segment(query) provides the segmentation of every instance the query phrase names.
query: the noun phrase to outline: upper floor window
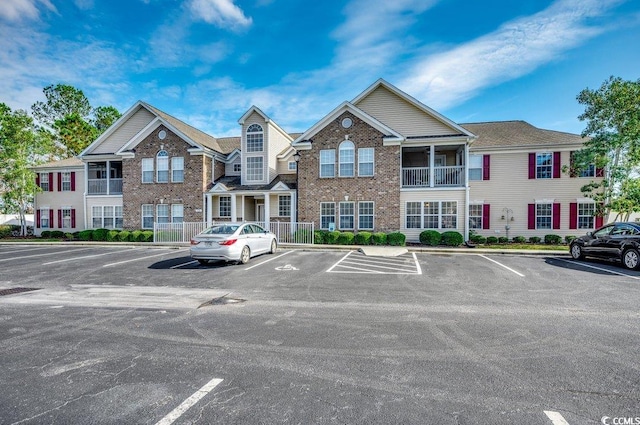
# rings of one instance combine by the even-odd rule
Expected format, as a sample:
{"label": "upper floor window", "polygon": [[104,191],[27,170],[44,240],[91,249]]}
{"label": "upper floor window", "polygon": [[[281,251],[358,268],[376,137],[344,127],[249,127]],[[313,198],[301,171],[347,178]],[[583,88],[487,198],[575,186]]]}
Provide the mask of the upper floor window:
{"label": "upper floor window", "polygon": [[236,172],[241,172],[241,164],[239,163],[234,163],[233,166],[233,171]]}
{"label": "upper floor window", "polygon": [[469,175],[469,180],[483,180],[483,155],[477,155],[469,154],[469,167],[468,171]]}
{"label": "upper floor window", "polygon": [[62,172],[61,175],[61,191],[71,191],[72,189],[71,176],[71,172]]}
{"label": "upper floor window", "polygon": [[354,177],[354,172],[355,150],[354,143],[348,140],[346,140],[340,144],[339,151],[339,177]]}
{"label": "upper floor window", "polygon": [[247,180],[252,181],[259,181],[263,180],[263,157],[247,157],[247,165],[246,176]]}
{"label": "upper floor window", "polygon": [[370,177],[374,176],[374,148],[358,148],[358,175],[362,177]]}
{"label": "upper floor window", "polygon": [[162,150],[157,153],[156,160],[156,166],[157,172],[156,181],[159,183],[168,183],[169,179],[169,157],[167,151]]}
{"label": "upper floor window", "polygon": [[587,168],[580,171],[579,173],[579,177],[596,177],[596,168],[594,164],[590,164]]}
{"label": "upper floor window", "polygon": [[288,164],[288,170],[291,171],[295,171],[297,168],[297,163],[294,161],[289,161]]}
{"label": "upper floor window", "polygon": [[320,177],[335,177],[335,149],[328,149],[326,150],[320,150]]}
{"label": "upper floor window", "polygon": [[536,179],[549,179],[553,177],[553,153],[537,153],[536,156]]}
{"label": "upper floor window", "polygon": [[143,158],[141,163],[142,169],[142,183],[153,183],[154,171],[154,162],[153,158]]}
{"label": "upper floor window", "polygon": [[184,182],[184,157],[171,157],[171,164],[172,182],[176,183],[177,182]]}
{"label": "upper floor window", "polygon": [[39,185],[42,190],[46,192],[49,191],[50,188],[49,183],[50,185],[49,178],[49,173],[39,173]]}
{"label": "upper floor window", "polygon": [[260,125],[256,124],[251,124],[248,128],[246,132],[246,136],[247,152],[259,152],[263,151],[263,129]]}

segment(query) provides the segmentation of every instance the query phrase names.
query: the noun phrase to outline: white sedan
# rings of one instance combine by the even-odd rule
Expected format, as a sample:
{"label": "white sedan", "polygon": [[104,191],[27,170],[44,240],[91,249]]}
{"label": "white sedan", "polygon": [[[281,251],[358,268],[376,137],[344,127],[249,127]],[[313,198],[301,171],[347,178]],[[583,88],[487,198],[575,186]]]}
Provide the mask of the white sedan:
{"label": "white sedan", "polygon": [[191,239],[190,255],[193,259],[198,260],[201,264],[205,264],[212,260],[235,261],[243,264],[248,262],[251,257],[266,253],[275,253],[277,249],[277,240],[274,234],[258,225],[251,223],[221,223],[208,228]]}

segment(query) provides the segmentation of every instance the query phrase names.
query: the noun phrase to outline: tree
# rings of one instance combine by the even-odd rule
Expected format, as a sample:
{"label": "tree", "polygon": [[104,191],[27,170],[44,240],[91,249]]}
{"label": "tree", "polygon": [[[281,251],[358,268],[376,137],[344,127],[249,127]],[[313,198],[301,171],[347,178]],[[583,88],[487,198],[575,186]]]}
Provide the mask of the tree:
{"label": "tree", "polygon": [[23,110],[13,111],[4,103],[0,103],[0,190],[4,209],[8,212],[15,212],[19,214],[22,231],[22,235],[26,235],[26,224],[25,215],[27,210],[33,201],[33,194],[39,189],[35,183],[34,172],[30,169],[49,151],[48,138],[35,128],[34,120]]}
{"label": "tree", "polygon": [[114,122],[120,117],[120,113],[113,106],[102,106],[94,108],[81,90],[68,85],[58,84],[45,87],[43,91],[47,102],[36,102],[32,107],[32,113],[40,128],[46,131],[53,142],[54,151],[50,154],[50,159],[57,159],[71,157],[79,154]]}
{"label": "tree", "polygon": [[589,137],[581,150],[574,154],[574,169],[586,169],[593,164],[597,167],[606,170],[602,182],[592,181],[581,189],[584,194],[594,199],[599,207],[597,215],[607,215],[618,208],[624,208],[624,212],[640,210],[640,198],[633,196],[625,196],[625,191],[636,190],[636,183],[632,181],[637,177],[640,166],[640,79],[636,81],[627,81],[612,76],[602,84],[597,90],[583,89],[577,97],[578,102],[585,106],[585,112],[578,117],[582,121],[586,121],[587,125],[582,133],[582,137]]}

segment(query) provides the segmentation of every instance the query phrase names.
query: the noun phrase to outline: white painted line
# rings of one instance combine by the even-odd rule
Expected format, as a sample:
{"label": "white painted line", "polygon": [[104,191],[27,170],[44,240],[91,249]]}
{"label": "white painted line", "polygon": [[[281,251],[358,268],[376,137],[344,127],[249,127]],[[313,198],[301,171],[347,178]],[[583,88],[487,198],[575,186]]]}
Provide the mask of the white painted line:
{"label": "white painted line", "polygon": [[407,265],[407,267],[411,267],[411,270],[403,270],[402,268],[394,267],[387,267],[379,264],[362,263],[362,262],[350,260],[351,261],[344,261],[338,266],[342,267],[344,263],[345,264],[349,264],[361,266],[367,266],[371,267],[375,269],[384,269],[393,270],[397,272],[409,273],[413,274],[415,272],[412,265]]}
{"label": "white painted line", "polygon": [[[150,258],[161,256],[168,255],[172,253],[171,251],[167,251],[159,254],[142,257],[111,263],[103,265],[102,267],[109,267],[118,265],[131,262],[138,261]],[[183,249],[179,249],[176,251],[180,251]]]}
{"label": "white painted line", "polygon": [[284,253],[275,257],[269,259],[260,263],[253,265],[244,269],[246,271],[264,264],[277,259],[292,252],[296,251],[295,249],[293,250],[284,252]]}
{"label": "white painted line", "polygon": [[413,257],[414,258],[417,272],[417,274],[422,275],[422,272],[421,267],[418,261],[417,257],[415,253],[412,253]]}
{"label": "white painted line", "polygon": [[190,408],[194,405],[210,392],[224,380],[221,379],[213,379],[210,381],[188,398],[160,421],[155,424],[158,425],[169,425],[176,421],[181,416]]}
{"label": "white painted line", "polygon": [[344,268],[354,270],[358,270],[357,272],[345,271],[341,270],[333,271],[326,271],[329,273],[358,273],[379,274],[385,274],[385,272],[368,269],[361,268],[348,266],[346,265],[341,264],[337,267]]}
{"label": "white painted line", "polygon": [[478,254],[479,256],[488,260],[512,272],[521,277],[525,277],[526,276],[509,267],[499,262],[485,256],[481,254]]}
{"label": "white painted line", "polygon": [[333,269],[334,268],[344,260],[352,253],[355,251],[349,251],[346,255],[342,257],[339,261],[330,267],[327,271],[327,272],[331,272]]}
{"label": "white painted line", "polygon": [[7,261],[23,259],[27,259],[37,257],[48,256],[65,253],[75,252],[93,249],[95,248],[82,248],[78,249],[74,248],[73,250],[65,251],[57,251],[40,254],[29,255],[29,256],[16,257],[0,259],[0,262]]}
{"label": "white painted line", "polygon": [[586,264],[583,262],[568,260],[563,259],[559,258],[554,258],[557,260],[580,266],[597,270],[606,272],[617,275],[628,277],[633,279],[640,280],[640,277],[631,275],[624,273],[612,270],[594,266],[592,265]]}
{"label": "white painted line", "polygon": [[171,266],[170,269],[175,269],[179,268],[192,264],[198,263],[198,261],[196,260],[192,261],[190,261],[186,263],[178,264],[180,265]]}
{"label": "white painted line", "polygon": [[24,249],[16,250],[0,250],[0,254],[13,254],[18,252],[31,251],[46,249],[50,249],[53,247],[51,246],[44,246],[42,247],[33,247]]}
{"label": "white painted line", "polygon": [[[124,251],[120,250],[117,250],[105,253],[104,253],[85,256],[68,258],[69,259],[58,260],[45,263],[41,264],[43,265],[47,265],[66,262],[79,260],[89,258],[98,257],[106,255],[109,255],[117,253],[121,253]],[[129,248],[127,249],[131,251],[143,249],[144,248]]]}
{"label": "white painted line", "polygon": [[569,425],[569,424],[563,417],[560,413],[553,411],[544,411],[544,412],[554,425]]}
{"label": "white painted line", "polygon": [[364,258],[360,256],[353,256],[349,258],[349,262],[353,263],[357,263],[363,265],[370,265],[375,267],[381,264],[392,267],[397,267],[399,270],[405,268],[409,268],[413,271],[415,268],[414,264],[409,261],[408,259],[401,262],[397,262],[389,261],[386,258],[384,259],[379,258],[376,260],[369,258]]}

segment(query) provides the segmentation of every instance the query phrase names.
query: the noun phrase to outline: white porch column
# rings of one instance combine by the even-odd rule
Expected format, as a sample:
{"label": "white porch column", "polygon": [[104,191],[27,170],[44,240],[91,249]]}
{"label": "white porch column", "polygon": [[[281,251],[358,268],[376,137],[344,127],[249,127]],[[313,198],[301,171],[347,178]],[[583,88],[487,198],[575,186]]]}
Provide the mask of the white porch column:
{"label": "white porch column", "polygon": [[237,215],[236,198],[236,194],[234,193],[232,194],[231,195],[230,203],[231,213],[231,219],[232,223],[237,221]]}
{"label": "white porch column", "polygon": [[247,222],[245,214],[246,209],[245,202],[245,195],[242,195],[241,198],[241,217],[243,222]]}
{"label": "white porch column", "polygon": [[435,164],[435,145],[431,145],[430,147],[429,162],[429,186],[434,188],[435,184],[435,172],[434,168]]}
{"label": "white porch column", "polygon": [[270,228],[270,192],[265,192],[264,194],[265,198],[264,209],[264,220],[265,228],[268,229]]}
{"label": "white porch column", "polygon": [[294,190],[291,193],[291,203],[290,207],[291,215],[290,219],[291,223],[291,229],[295,229],[296,224],[297,226],[296,219],[297,215],[298,217],[297,210],[297,194]]}
{"label": "white porch column", "polygon": [[212,194],[207,192],[206,197],[206,217],[207,227],[211,226],[212,224],[213,209]]}

